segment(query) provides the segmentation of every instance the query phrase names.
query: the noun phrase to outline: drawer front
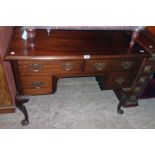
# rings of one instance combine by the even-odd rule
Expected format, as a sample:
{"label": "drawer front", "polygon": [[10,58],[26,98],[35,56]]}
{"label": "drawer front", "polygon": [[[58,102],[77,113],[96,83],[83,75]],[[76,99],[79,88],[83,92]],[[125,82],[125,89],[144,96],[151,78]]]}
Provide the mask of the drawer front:
{"label": "drawer front", "polygon": [[84,72],[102,72],[110,70],[111,62],[110,60],[87,60],[85,61]]}
{"label": "drawer front", "polygon": [[21,81],[23,89],[23,93],[26,95],[31,95],[42,94],[46,94],[51,93],[52,89],[52,78],[51,76],[43,75],[45,76],[41,75],[42,76],[38,75],[40,76],[23,76],[21,77]]}
{"label": "drawer front", "polygon": [[112,60],[111,65],[112,71],[132,71],[136,69],[138,70],[138,69],[142,63],[142,59],[120,59],[116,60]]}
{"label": "drawer front", "polygon": [[133,59],[113,59],[109,60],[86,60],[85,65],[84,71],[87,72],[102,72],[109,71],[107,72],[112,71],[128,71],[135,70],[135,68],[139,68],[141,63],[141,60]]}
{"label": "drawer front", "polygon": [[36,89],[38,90],[34,89],[23,89],[24,96],[25,95],[33,95],[31,96],[36,95],[40,95],[51,94],[51,88],[43,88],[41,89]]}
{"label": "drawer front", "polygon": [[54,60],[52,61],[18,61],[19,70],[21,75],[27,74],[40,73],[53,74],[70,73],[80,73],[82,69],[82,63],[83,65],[82,61],[78,60],[65,60],[57,61],[59,60]]}
{"label": "drawer front", "polygon": [[134,79],[135,78],[135,74],[131,74],[130,72],[114,72],[110,74],[107,79],[106,84],[106,88],[110,89],[110,88],[114,89],[119,88],[131,87]]}

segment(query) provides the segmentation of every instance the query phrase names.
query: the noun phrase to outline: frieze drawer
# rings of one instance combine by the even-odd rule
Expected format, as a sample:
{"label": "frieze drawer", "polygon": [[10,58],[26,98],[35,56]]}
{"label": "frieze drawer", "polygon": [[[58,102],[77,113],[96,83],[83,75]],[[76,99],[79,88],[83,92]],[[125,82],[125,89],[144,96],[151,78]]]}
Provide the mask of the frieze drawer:
{"label": "frieze drawer", "polygon": [[105,59],[100,59],[102,60],[86,60],[85,63],[84,71],[87,72],[96,72],[113,71],[129,71],[134,70],[140,66],[141,62],[140,60],[134,59],[113,59],[109,60]]}
{"label": "frieze drawer", "polygon": [[73,73],[80,73],[82,69],[82,63],[83,65],[82,61],[78,60],[54,60],[50,61],[18,61],[19,70],[21,75],[28,74],[40,73],[53,74],[70,73],[68,74]]}

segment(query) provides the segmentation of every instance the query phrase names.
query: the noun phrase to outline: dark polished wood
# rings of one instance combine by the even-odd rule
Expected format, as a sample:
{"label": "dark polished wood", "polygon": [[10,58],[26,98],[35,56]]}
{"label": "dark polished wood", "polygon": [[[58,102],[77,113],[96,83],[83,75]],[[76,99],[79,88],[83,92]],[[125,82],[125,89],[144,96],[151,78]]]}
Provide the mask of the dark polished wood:
{"label": "dark polished wood", "polygon": [[5,59],[13,62],[13,67],[15,71],[19,93],[26,95],[35,95],[48,94],[56,92],[58,79],[66,77],[95,76],[102,90],[109,89],[114,89],[119,100],[118,108],[117,110],[119,114],[123,114],[122,106],[127,107],[138,105],[138,97],[142,92],[151,74],[153,65],[149,62],[152,57],[151,51],[147,46],[153,43],[148,40],[149,39],[143,37],[144,34],[139,34],[139,37],[134,39],[134,44],[131,46],[130,42],[133,36],[131,38],[131,33],[126,31],[97,31],[55,30],[48,36],[44,30],[36,30],[35,35],[35,45],[32,47],[27,46],[27,41],[21,38],[23,31],[23,29],[16,28]]}
{"label": "dark polished wood", "polygon": [[24,104],[25,103],[29,101],[29,99],[24,97],[18,96],[17,96],[15,101],[17,109],[18,108],[21,112],[22,110],[23,115],[24,113],[24,118],[21,122],[22,126],[23,124],[24,126],[29,124],[29,119],[27,110]]}
{"label": "dark polished wood", "polygon": [[[115,93],[119,100],[119,101],[123,101],[125,103],[122,103],[122,106],[125,107],[134,107],[138,106],[138,100],[137,96],[134,96],[133,94],[133,96],[127,92],[126,92],[122,89],[114,89],[114,93]],[[129,96],[131,97],[128,97]]]}
{"label": "dark polished wood", "polygon": [[[135,44],[132,48],[132,50],[130,50],[129,45],[129,41],[131,40],[131,36],[126,33],[128,32],[124,31],[80,31],[58,30],[53,30],[50,36],[49,35],[48,37],[46,32],[42,30],[36,30],[36,33],[35,48],[31,49],[26,46],[27,42],[23,39],[21,39],[21,36],[23,32],[23,29],[16,29],[14,34],[13,37],[10,48],[7,54],[6,60],[15,60],[22,60],[22,59],[26,60],[31,59],[29,60],[35,59],[39,60],[40,59],[52,60],[59,59],[57,60],[68,59],[83,59],[83,54],[91,54],[91,57],[95,59],[96,58],[102,59],[103,58],[109,58],[113,57],[118,58],[127,57],[125,58],[134,57],[143,57],[148,55],[146,51],[143,53],[140,52],[141,48],[142,47],[138,45],[140,44]],[[15,52],[13,53],[11,55],[11,52]]]}
{"label": "dark polished wood", "polygon": [[16,61],[11,61],[12,66],[13,68],[13,72],[15,80],[17,91],[17,93],[18,95],[23,94],[23,88],[21,84],[21,77],[20,76],[18,62]]}
{"label": "dark polished wood", "polygon": [[141,38],[139,40],[143,42],[143,43],[146,47],[152,56],[152,58],[148,59],[147,62],[150,66],[152,63],[152,74],[148,81],[149,81],[145,89],[141,95],[140,98],[148,98],[152,97],[151,98],[155,96],[154,89],[155,85],[154,84],[155,78],[154,80],[155,68],[155,27],[153,26],[149,26],[149,28],[148,26],[143,34],[141,34]]}

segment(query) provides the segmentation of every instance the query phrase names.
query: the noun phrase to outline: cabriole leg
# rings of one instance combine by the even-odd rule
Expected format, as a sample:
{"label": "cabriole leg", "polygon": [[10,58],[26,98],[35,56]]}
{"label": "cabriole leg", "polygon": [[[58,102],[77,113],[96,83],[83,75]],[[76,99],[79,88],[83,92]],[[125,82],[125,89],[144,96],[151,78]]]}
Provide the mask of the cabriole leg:
{"label": "cabriole leg", "polygon": [[122,102],[120,101],[117,108],[117,113],[121,115],[125,112],[121,109],[122,105]]}
{"label": "cabriole leg", "polygon": [[29,124],[29,119],[27,110],[25,106],[26,105],[22,105],[25,103],[29,101],[29,99],[27,98],[21,98],[17,97],[15,103],[16,103],[16,107],[24,114],[24,118],[21,122],[22,125],[24,126]]}

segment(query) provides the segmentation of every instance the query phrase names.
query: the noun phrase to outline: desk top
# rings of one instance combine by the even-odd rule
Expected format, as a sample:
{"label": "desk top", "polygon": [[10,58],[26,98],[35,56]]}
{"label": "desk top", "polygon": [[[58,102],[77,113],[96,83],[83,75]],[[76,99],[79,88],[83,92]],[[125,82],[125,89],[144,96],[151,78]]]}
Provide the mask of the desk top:
{"label": "desk top", "polygon": [[22,39],[22,37],[23,29],[15,29],[6,58],[8,60],[31,59],[57,59],[61,57],[62,59],[69,58],[69,57],[73,59],[76,57],[83,58],[83,55],[86,54],[92,55],[96,55],[103,58],[116,57],[138,57],[149,56],[149,53],[145,50],[137,43],[136,43],[130,50],[129,45],[131,38],[130,34],[125,31],[118,31],[120,30],[112,31],[108,31],[100,30],[96,31],[90,30],[92,31],[86,30],[82,31],[72,30],[53,30],[51,31],[49,36],[48,36],[46,31],[40,30],[36,30],[35,45],[34,49],[30,49],[27,45],[27,40]]}

